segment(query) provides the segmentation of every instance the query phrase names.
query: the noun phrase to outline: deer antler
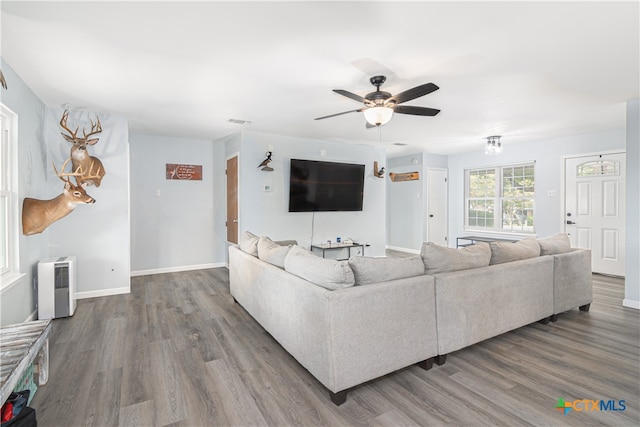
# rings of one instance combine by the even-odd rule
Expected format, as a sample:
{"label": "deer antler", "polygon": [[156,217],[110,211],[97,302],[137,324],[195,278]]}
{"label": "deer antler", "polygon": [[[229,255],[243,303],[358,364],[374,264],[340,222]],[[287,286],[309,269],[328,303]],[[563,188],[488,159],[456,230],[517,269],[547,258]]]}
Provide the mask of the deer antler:
{"label": "deer antler", "polygon": [[68,110],[65,110],[60,121],[60,126],[68,132],[69,132],[69,136],[70,138],[75,140],[76,138],[76,134],[79,128],[79,126],[77,127],[75,131],[73,131],[69,128],[67,126],[67,121],[69,113]]}
{"label": "deer antler", "polygon": [[75,180],[84,182],[85,181],[95,179],[100,179],[101,177],[100,173],[102,168],[98,167],[96,171],[92,175],[94,163],[92,160],[89,170],[85,176],[84,172],[81,166],[77,169],[76,173],[78,173],[78,175],[73,175],[78,177]]}
{"label": "deer antler", "polygon": [[79,179],[77,178],[83,174],[79,171],[66,173],[65,169],[68,163],[71,159],[71,157],[69,157],[63,164],[61,170],[62,170],[61,174],[57,169],[54,162],[52,162],[53,167],[56,174],[63,182],[68,183],[70,184],[70,180],[69,177],[72,176],[76,177],[76,180]]}
{"label": "deer antler", "polygon": [[[89,134],[83,127],[84,138],[77,137],[77,133],[79,129],[79,125],[73,132],[67,125],[67,122],[69,114],[68,110],[65,110],[60,121],[60,126],[70,134],[68,135],[61,134],[66,137],[65,138],[71,142],[88,141],[92,145],[88,139],[91,136],[102,132],[101,122],[98,116],[96,122],[90,119],[91,127]],[[94,143],[98,141],[96,139]]]}
{"label": "deer antler", "polygon": [[91,127],[91,131],[87,134],[84,128],[83,127],[84,138],[88,140],[88,137],[98,133],[102,132],[102,130],[100,120],[98,116],[97,119],[97,123],[95,123],[90,119]]}

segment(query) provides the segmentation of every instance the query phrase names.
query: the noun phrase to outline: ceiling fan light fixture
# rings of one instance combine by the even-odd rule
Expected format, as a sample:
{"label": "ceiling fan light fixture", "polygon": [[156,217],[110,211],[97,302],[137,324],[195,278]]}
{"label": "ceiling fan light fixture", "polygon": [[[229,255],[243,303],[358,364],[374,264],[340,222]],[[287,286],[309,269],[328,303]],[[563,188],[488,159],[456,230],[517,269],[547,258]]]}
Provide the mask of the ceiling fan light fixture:
{"label": "ceiling fan light fixture", "polygon": [[392,108],[384,106],[376,106],[364,110],[364,114],[366,121],[372,125],[377,126],[383,125],[387,123],[391,120],[394,111]]}
{"label": "ceiling fan light fixture", "polygon": [[485,149],[485,154],[488,155],[499,155],[502,151],[501,136],[489,136],[488,138],[487,136],[487,141]]}

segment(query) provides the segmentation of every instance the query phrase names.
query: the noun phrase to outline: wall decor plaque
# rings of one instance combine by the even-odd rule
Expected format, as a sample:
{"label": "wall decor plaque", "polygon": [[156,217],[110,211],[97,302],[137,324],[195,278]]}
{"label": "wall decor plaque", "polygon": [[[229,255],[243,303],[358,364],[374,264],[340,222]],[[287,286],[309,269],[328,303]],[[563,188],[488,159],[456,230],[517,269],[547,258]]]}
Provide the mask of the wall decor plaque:
{"label": "wall decor plaque", "polygon": [[415,171],[417,172],[399,173],[389,173],[389,176],[392,182],[401,182],[406,181],[419,180],[419,172]]}
{"label": "wall decor plaque", "polygon": [[202,165],[173,164],[166,164],[166,180],[202,180]]}

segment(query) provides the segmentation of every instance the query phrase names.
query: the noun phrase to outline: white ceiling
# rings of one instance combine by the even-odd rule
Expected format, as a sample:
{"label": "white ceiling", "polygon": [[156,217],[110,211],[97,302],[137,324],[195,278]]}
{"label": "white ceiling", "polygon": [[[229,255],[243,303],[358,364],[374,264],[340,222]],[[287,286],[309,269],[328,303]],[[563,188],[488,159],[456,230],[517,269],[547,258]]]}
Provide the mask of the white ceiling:
{"label": "white ceiling", "polygon": [[[120,114],[128,118],[131,132],[213,140],[241,129],[349,143],[380,144],[398,154],[393,142],[409,144],[401,150],[447,154],[482,149],[485,136],[502,134],[505,145],[625,127],[626,101],[639,98],[640,17],[639,1],[615,2],[252,2],[15,2],[2,0],[2,57],[46,105]],[[387,75],[386,91],[395,93],[432,81],[441,89],[405,104],[442,109],[436,118],[396,114],[381,130],[367,129],[361,112],[318,121],[313,118],[358,108],[360,104],[331,91],[340,88],[362,95],[374,90],[367,79],[373,74]],[[228,119],[250,120],[250,125],[229,124]]]}

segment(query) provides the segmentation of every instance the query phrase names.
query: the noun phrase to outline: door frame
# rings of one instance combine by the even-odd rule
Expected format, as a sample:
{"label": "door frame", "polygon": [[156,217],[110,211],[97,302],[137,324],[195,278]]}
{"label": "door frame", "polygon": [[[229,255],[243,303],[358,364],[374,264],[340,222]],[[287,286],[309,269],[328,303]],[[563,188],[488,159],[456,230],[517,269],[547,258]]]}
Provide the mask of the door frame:
{"label": "door frame", "polygon": [[240,198],[241,185],[240,184],[241,172],[240,174],[241,166],[241,162],[240,153],[241,152],[237,151],[225,157],[225,184],[224,188],[225,198],[225,242],[229,245],[234,245],[235,243],[231,242],[226,239],[227,235],[227,227],[226,223],[229,219],[226,217],[227,213],[227,179],[226,169],[228,160],[234,157],[237,157],[237,192],[236,190],[237,198],[238,226],[238,240],[239,242],[241,231]]}

